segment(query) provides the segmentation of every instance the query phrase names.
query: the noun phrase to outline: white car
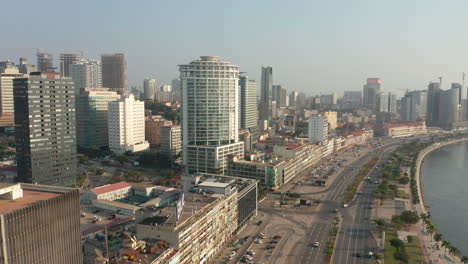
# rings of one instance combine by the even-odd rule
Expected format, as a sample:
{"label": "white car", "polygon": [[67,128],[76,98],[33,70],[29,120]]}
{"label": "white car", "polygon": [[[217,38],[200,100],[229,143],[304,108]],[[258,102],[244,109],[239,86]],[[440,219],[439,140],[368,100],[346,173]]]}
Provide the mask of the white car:
{"label": "white car", "polygon": [[314,244],[314,247],[319,247],[320,245],[320,243],[318,242],[314,242],[313,246]]}

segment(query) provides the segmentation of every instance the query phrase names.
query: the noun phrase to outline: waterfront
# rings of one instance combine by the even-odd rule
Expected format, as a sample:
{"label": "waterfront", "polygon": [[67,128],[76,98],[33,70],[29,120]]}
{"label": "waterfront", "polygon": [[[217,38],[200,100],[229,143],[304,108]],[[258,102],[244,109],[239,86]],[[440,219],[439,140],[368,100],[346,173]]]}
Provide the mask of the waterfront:
{"label": "waterfront", "polygon": [[460,249],[464,255],[468,255],[468,228],[465,227],[468,220],[468,141],[464,142],[448,145],[434,151],[425,158],[422,167],[423,190],[426,201],[432,216],[433,221],[437,226],[438,231],[442,234],[444,238]]}

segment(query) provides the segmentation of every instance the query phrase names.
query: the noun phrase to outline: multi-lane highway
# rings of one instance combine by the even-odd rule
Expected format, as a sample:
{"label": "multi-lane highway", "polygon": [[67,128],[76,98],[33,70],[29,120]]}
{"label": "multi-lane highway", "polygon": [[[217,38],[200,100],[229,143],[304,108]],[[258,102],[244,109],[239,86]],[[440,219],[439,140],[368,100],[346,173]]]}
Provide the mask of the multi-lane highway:
{"label": "multi-lane highway", "polygon": [[[353,202],[346,208],[341,209],[342,219],[341,230],[337,239],[333,257],[333,263],[354,264],[374,263],[373,259],[367,258],[369,252],[376,253],[377,243],[373,237],[371,231],[372,225],[371,221],[372,207],[374,203],[375,196],[376,184],[364,181],[361,188]],[[374,169],[370,172],[369,177],[374,180],[379,177],[379,169],[388,157],[390,152],[388,152],[394,148],[390,148],[384,153]]]}

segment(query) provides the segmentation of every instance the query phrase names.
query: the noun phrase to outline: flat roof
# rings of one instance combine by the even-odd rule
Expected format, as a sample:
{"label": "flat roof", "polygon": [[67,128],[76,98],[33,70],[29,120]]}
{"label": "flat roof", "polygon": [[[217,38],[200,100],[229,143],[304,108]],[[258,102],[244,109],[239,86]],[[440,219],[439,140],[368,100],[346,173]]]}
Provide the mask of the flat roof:
{"label": "flat roof", "polygon": [[212,187],[221,188],[225,188],[230,185],[230,183],[216,182],[209,181],[205,181],[199,184],[200,187]]}
{"label": "flat roof", "polygon": [[129,210],[135,211],[141,208],[130,204],[115,201],[100,199],[97,200],[93,201],[93,203],[100,204],[102,204],[115,207],[124,209]]}
{"label": "flat roof", "polygon": [[14,211],[28,207],[40,201],[48,200],[61,195],[60,193],[47,192],[35,191],[27,190],[23,188],[23,197],[13,200],[0,199],[0,215],[4,215],[10,213]]}

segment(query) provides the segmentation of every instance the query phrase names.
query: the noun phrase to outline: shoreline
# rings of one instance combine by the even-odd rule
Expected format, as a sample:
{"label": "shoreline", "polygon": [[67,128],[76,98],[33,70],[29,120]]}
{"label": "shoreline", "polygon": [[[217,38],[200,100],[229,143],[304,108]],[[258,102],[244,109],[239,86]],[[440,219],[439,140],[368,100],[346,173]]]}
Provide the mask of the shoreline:
{"label": "shoreline", "polygon": [[[432,145],[424,149],[418,153],[418,157],[415,165],[416,169],[415,174],[416,183],[418,191],[418,194],[420,198],[420,204],[415,205],[418,210],[426,215],[429,211],[429,206],[427,201],[425,198],[423,188],[423,183],[422,166],[427,155],[431,154],[432,152],[449,145],[458,143],[468,141],[468,138],[459,139],[445,142],[439,142]],[[428,248],[425,241],[424,246],[426,252],[428,252]],[[456,261],[460,261],[460,257],[456,256],[455,255]],[[424,234],[424,227],[422,231]],[[430,258],[430,252],[429,254],[429,260]]]}

